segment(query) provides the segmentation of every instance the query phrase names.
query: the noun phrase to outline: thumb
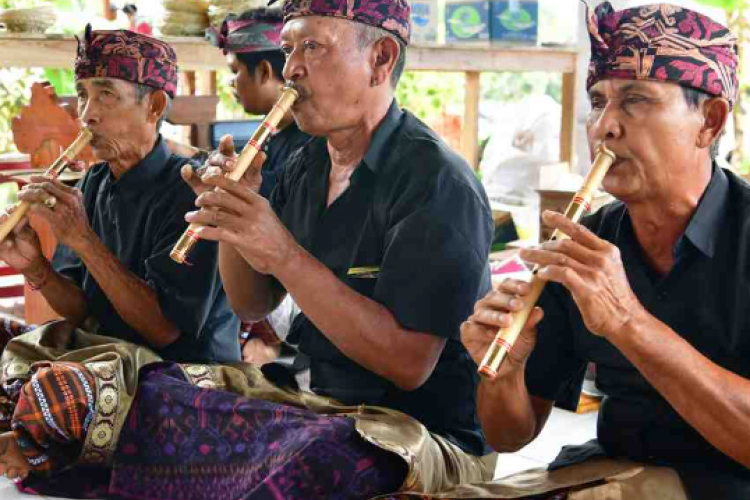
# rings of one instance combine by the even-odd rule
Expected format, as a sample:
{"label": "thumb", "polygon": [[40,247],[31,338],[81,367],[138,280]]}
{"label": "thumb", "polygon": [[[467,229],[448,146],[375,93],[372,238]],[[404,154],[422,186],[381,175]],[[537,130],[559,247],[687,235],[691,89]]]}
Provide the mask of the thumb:
{"label": "thumb", "polygon": [[225,135],[221,138],[218,149],[221,154],[225,156],[230,157],[234,156],[235,152],[235,148],[232,135]]}

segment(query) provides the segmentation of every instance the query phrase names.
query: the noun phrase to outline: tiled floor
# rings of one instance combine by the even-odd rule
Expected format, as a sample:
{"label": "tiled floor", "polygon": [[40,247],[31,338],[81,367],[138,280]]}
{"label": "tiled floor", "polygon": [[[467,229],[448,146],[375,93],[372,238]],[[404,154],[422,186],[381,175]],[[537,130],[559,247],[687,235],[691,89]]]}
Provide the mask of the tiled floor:
{"label": "tiled floor", "polygon": [[[596,427],[596,413],[591,413],[580,415],[555,408],[543,432],[533,443],[516,453],[499,455],[496,477],[502,477],[522,470],[544,466],[552,460],[564,445],[583,443],[595,437]],[[5,478],[0,478],[0,500],[29,500],[35,497],[19,494],[13,484]]]}

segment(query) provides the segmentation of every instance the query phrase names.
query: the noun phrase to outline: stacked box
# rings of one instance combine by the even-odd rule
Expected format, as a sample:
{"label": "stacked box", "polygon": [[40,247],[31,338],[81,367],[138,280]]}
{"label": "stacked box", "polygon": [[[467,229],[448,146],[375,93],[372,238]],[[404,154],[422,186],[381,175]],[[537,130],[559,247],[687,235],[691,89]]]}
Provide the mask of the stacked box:
{"label": "stacked box", "polygon": [[446,0],[445,12],[446,34],[446,42],[465,42],[488,41],[490,36],[490,1],[460,0]]}
{"label": "stacked box", "polygon": [[525,44],[536,45],[538,37],[539,9],[537,0],[491,0],[491,14],[490,29],[492,42]]}
{"label": "stacked box", "polygon": [[416,43],[436,43],[438,40],[438,26],[439,22],[438,9],[438,0],[412,0],[411,4],[412,10],[411,16],[412,24],[412,41]]}

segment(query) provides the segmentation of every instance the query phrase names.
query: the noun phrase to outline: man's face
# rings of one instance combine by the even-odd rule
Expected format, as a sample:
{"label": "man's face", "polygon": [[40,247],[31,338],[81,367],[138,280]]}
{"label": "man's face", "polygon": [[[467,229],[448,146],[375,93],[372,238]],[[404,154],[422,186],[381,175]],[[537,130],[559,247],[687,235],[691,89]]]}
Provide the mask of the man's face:
{"label": "man's face", "polygon": [[255,115],[263,115],[268,113],[269,109],[265,109],[264,102],[266,102],[265,90],[257,74],[257,67],[254,73],[250,72],[247,66],[240,61],[234,53],[227,54],[227,61],[229,68],[233,75],[232,82],[233,93],[235,98],[242,106],[245,112]]}
{"label": "man's face", "polygon": [[588,140],[592,158],[598,145],[603,141],[617,156],[617,160],[603,181],[603,189],[624,202],[646,199],[655,196],[662,196],[680,188],[696,178],[695,167],[708,151],[697,147],[698,135],[703,124],[703,112],[690,108],[684,98],[682,88],[676,84],[615,79],[598,81],[589,91],[591,110],[587,122]]}
{"label": "man's face", "polygon": [[148,110],[149,100],[148,95],[139,103],[136,85],[119,79],[103,78],[91,78],[78,81],[76,85],[78,98],[78,111],[81,121],[90,128],[93,134],[91,145],[96,156],[104,161],[128,157],[146,141],[153,138],[155,131],[155,123],[148,123]]}
{"label": "man's face", "polygon": [[368,104],[366,96],[367,90],[371,88],[372,68],[370,61],[372,49],[361,50],[357,38],[356,24],[350,21],[325,17],[304,17],[287,22],[281,34],[281,48],[287,59],[284,71],[284,79],[294,81],[301,95],[293,108],[294,118],[301,129],[311,135],[322,136],[357,125],[361,121]]}

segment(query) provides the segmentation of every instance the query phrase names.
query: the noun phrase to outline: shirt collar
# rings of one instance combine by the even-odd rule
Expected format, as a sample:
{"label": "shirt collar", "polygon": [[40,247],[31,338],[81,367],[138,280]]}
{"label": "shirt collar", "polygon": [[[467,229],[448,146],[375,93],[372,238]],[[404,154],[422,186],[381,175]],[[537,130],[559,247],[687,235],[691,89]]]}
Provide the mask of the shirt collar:
{"label": "shirt collar", "polygon": [[[683,237],[704,254],[709,257],[713,257],[721,221],[725,214],[728,192],[728,178],[722,169],[714,164],[712,177],[686,230]],[[681,237],[677,247],[678,252],[682,242]]]}
{"label": "shirt collar", "polygon": [[363,163],[371,170],[376,173],[379,166],[383,162],[385,154],[391,152],[386,146],[390,138],[400,125],[403,112],[394,99],[392,102],[388,111],[384,118],[374,133],[369,148],[363,159]]}
{"label": "shirt collar", "polygon": [[171,154],[162,136],[160,135],[152,151],[148,154],[137,164],[120,177],[115,184],[125,189],[136,188],[151,185],[157,178],[163,170]]}

